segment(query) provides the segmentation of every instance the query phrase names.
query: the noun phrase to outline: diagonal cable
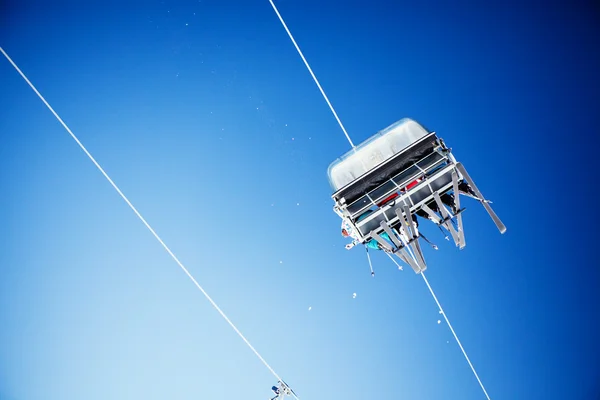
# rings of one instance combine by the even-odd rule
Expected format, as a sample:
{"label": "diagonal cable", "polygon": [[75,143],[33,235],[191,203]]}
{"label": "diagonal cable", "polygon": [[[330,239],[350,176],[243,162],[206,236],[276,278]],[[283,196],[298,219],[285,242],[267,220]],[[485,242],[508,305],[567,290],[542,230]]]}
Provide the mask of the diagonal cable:
{"label": "diagonal cable", "polygon": [[423,271],[421,271],[421,274],[438,307],[440,312],[443,316],[455,339],[459,346],[471,369],[474,375],[482,389],[487,399],[487,400],[491,400],[484,386],[477,373],[466,352],[461,343],[450,322],[446,314],[438,300],[425,275]]}
{"label": "diagonal cable", "polygon": [[[220,308],[204,289],[196,280],[154,230],[124,194],[76,136],[45,99],[16,64],[0,46],[0,51],[42,101],[84,152],[102,174],[152,234],[177,264],[207,299],[211,304],[240,337],[251,350],[275,377],[279,381],[283,380],[279,376],[247,339]],[[297,400],[300,399],[294,395]]]}
{"label": "diagonal cable", "polygon": [[295,47],[320,91],[328,105],[339,125],[346,137],[351,146],[355,149],[355,146],[331,103],[328,98],[311,68],[305,57],[299,47],[292,34],[288,28],[285,22],[274,3],[273,0],[269,0],[269,1],[283,26]]}

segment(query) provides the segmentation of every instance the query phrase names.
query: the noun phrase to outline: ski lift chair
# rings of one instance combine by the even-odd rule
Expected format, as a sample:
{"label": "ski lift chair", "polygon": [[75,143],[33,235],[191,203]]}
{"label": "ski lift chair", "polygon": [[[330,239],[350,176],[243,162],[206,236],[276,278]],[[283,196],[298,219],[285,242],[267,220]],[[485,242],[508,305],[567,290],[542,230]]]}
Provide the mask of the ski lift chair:
{"label": "ski lift chair", "polygon": [[[419,273],[427,268],[419,242],[419,233],[412,216],[421,209],[438,225],[449,231],[457,247],[464,248],[466,244],[463,227],[458,185],[463,179],[470,186],[500,231],[504,233],[506,229],[476,186],[461,163],[457,162],[443,140],[412,119],[404,118],[374,135],[329,165],[328,178],[333,191],[334,211],[354,228],[361,244],[374,239],[387,251],[395,254]],[[455,214],[442,203],[441,196],[450,192],[454,192]],[[441,215],[436,214],[427,204],[436,203]],[[387,233],[393,242],[393,247],[379,235]],[[457,229],[453,226],[452,220],[456,223]]]}

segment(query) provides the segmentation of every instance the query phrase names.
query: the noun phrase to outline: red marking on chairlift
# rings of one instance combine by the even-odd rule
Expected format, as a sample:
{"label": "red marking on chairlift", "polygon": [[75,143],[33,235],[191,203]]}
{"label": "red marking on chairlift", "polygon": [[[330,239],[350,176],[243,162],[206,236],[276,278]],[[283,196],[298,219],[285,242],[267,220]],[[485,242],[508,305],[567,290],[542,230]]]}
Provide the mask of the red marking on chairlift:
{"label": "red marking on chairlift", "polygon": [[407,191],[411,189],[417,185],[423,180],[419,178],[417,179],[408,185],[407,184],[406,189]]}
{"label": "red marking on chairlift", "polygon": [[379,203],[378,202],[378,207],[381,207],[392,200],[399,196],[398,193],[393,193],[393,194],[389,196],[383,200]]}

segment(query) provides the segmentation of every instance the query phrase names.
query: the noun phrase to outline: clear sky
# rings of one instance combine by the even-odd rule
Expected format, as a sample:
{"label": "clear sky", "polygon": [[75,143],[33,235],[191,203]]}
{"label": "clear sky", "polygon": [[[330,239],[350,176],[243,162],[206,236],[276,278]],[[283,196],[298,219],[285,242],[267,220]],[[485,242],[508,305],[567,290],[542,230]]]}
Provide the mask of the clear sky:
{"label": "clear sky", "polygon": [[[399,272],[383,254],[373,255],[376,278],[371,278],[363,249],[345,250],[326,175],[327,165],[350,147],[267,0],[239,1],[58,2],[53,5],[7,0],[0,8],[0,43],[170,247],[262,355],[303,399],[483,399],[483,394],[423,282],[408,267]],[[426,249],[427,276],[493,399],[593,399],[600,394],[599,266],[595,253],[597,201],[593,171],[598,154],[597,117],[600,113],[600,15],[597,5],[573,2],[568,6],[520,2],[428,2],[280,0],[277,4],[356,144],[402,117],[412,117],[436,132],[451,146],[509,229],[501,236],[479,203],[464,200],[467,247],[460,252],[430,227],[424,228],[441,250]],[[0,398],[8,400],[183,399],[267,399],[275,379],[189,280],[5,59],[0,59],[0,136]]]}

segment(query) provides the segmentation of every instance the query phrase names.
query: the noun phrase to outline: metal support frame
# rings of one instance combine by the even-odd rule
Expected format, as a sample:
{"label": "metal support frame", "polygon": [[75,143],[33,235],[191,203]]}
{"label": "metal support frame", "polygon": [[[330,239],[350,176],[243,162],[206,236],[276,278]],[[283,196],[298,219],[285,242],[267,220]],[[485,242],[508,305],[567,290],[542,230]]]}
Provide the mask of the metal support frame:
{"label": "metal support frame", "polygon": [[[465,209],[461,207],[460,198],[461,194],[474,198],[482,204],[494,222],[501,234],[506,233],[506,227],[498,217],[473,181],[463,165],[456,160],[440,138],[439,146],[436,150],[447,164],[442,168],[434,172],[432,176],[427,177],[426,173],[431,170],[424,171],[418,164],[414,162],[425,179],[414,188],[398,196],[393,203],[382,207],[373,214],[361,221],[361,226],[376,217],[383,211],[385,220],[379,222],[379,227],[363,234],[359,228],[359,224],[354,222],[347,209],[348,205],[343,199],[335,204],[334,211],[343,218],[347,218],[351,222],[363,244],[370,239],[375,240],[386,252],[397,255],[400,259],[411,267],[417,274],[424,271],[427,267],[419,241],[420,235],[412,217],[411,207],[414,212],[422,209],[437,226],[442,226],[450,233],[456,246],[462,249],[466,246],[465,235],[462,218],[462,213]],[[415,190],[419,190],[420,185],[428,185],[432,192],[431,196],[419,201],[415,204],[410,194]],[[450,190],[454,192],[454,208],[456,212],[447,208],[441,200],[440,195]],[[434,191],[431,183],[449,172],[451,171],[452,180]],[[460,192],[459,185],[463,179],[468,183],[477,197],[471,194]],[[434,200],[441,215],[441,218],[426,204]],[[380,236],[383,230],[391,239],[392,245]],[[391,208],[398,218],[391,218],[386,214]],[[375,204],[378,199],[374,199],[367,193],[370,205]],[[401,188],[392,176],[391,180],[397,189]],[[437,169],[442,159],[431,166]],[[381,199],[389,196],[392,192],[380,195]],[[452,220],[456,221],[457,229],[453,226]],[[361,215],[358,211],[352,215]]]}
{"label": "metal support frame", "polygon": [[[457,232],[453,225],[452,226],[451,220],[456,217],[461,218],[460,214],[457,211],[457,216],[453,215],[446,207],[441,200],[439,193],[436,191],[433,195],[438,208],[439,209],[443,219],[440,222],[450,233],[457,247],[463,248],[465,246],[461,246],[460,232]],[[455,198],[459,195],[455,194]],[[456,176],[453,174],[453,178]]]}
{"label": "metal support frame", "polygon": [[[397,235],[386,221],[381,221],[380,225],[383,230],[387,233],[394,245],[393,247],[384,239],[380,235],[374,231],[370,233],[374,241],[375,239],[386,252],[397,255],[401,260],[412,268],[416,273],[420,273],[426,269],[426,265],[418,241],[418,236],[407,235],[403,225],[398,226],[399,233]],[[411,246],[412,253],[417,255],[415,261],[407,249],[407,246]],[[402,211],[398,208],[396,212],[402,215]]]}
{"label": "metal support frame", "polygon": [[394,233],[390,227],[386,222],[387,221],[381,221],[380,225],[382,228],[388,235],[396,246],[397,248],[401,248],[403,245],[402,243]]}
{"label": "metal support frame", "polygon": [[[409,199],[412,205],[413,211],[415,211],[430,201],[431,198],[424,199],[415,204],[410,198],[412,191],[418,189],[425,184],[429,184],[428,180],[434,181],[446,174],[455,167],[452,165],[448,165],[438,171],[432,176],[417,185],[409,191],[401,195],[395,199],[395,204],[406,203],[407,199]],[[362,220],[353,224],[358,232],[360,232],[359,226],[365,224],[370,220],[377,216],[378,212],[376,212]],[[438,191],[444,192],[452,187],[451,182],[447,185],[445,185]],[[379,209],[385,211],[391,208],[393,209],[394,205],[387,205]],[[397,222],[395,217],[388,221],[388,222],[393,225]],[[368,239],[365,234],[360,234],[364,239]]]}
{"label": "metal support frame", "polygon": [[[394,252],[395,250],[390,244],[377,233],[373,231],[372,230],[371,235],[375,241],[376,240],[380,245],[384,249],[389,252]],[[384,223],[386,222],[381,221]]]}
{"label": "metal support frame", "polygon": [[[404,186],[405,186],[419,177],[424,172],[437,169],[445,163],[451,164],[451,160],[444,154],[443,158],[437,161],[430,166],[427,171],[424,170],[417,164],[423,160],[420,160],[401,171],[396,175],[390,178],[388,181],[393,183],[397,190],[398,191],[402,191]],[[372,204],[376,204],[391,195],[393,191],[390,191],[380,195],[376,198],[372,198],[369,194],[375,190],[373,190],[366,194],[371,204],[366,203],[365,206],[353,212],[352,215],[359,215],[365,212],[370,208]],[[420,172],[405,179],[400,184],[395,180],[406,171],[415,166]],[[346,208],[351,206],[356,203],[359,199],[350,204],[346,204],[344,199],[342,198],[339,203],[340,207]],[[405,194],[400,197],[406,196]]]}
{"label": "metal support frame", "polygon": [[407,243],[410,247],[414,256],[416,263],[418,267],[419,271],[415,271],[418,273],[426,269],[426,265],[420,244],[418,240],[419,238],[419,234],[416,226],[413,221],[409,206],[405,204],[403,207],[404,215],[404,219],[399,207],[395,210],[397,215],[401,222],[400,226],[404,229],[410,239]]}
{"label": "metal support frame", "polygon": [[454,209],[458,211],[456,216],[458,228],[458,233],[459,245],[460,249],[462,249],[466,246],[464,230],[463,227],[462,214],[460,211],[460,193],[458,187],[459,184],[458,179],[457,172],[455,169],[452,173],[452,177],[454,197]]}
{"label": "metal support frame", "polygon": [[482,204],[502,235],[507,231],[506,227],[499,218],[489,204],[489,201],[486,200],[467,172],[462,163],[457,162],[456,165],[457,170],[458,170],[479,198],[480,203]]}

